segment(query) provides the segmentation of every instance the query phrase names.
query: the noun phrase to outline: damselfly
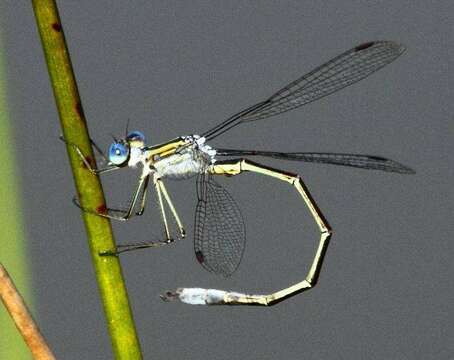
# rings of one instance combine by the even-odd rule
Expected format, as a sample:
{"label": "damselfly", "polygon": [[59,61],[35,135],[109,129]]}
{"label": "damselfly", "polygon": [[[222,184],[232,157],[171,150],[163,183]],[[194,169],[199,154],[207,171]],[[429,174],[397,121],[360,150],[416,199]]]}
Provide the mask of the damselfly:
{"label": "damselfly", "polygon": [[165,299],[178,298],[185,302],[196,304],[247,304],[270,305],[313,287],[317,283],[332,231],[302,179],[299,175],[276,169],[251,161],[250,157],[267,157],[289,160],[340,165],[412,175],[413,170],[395,161],[378,156],[338,153],[275,152],[271,151],[225,149],[211,147],[208,142],[238,125],[263,119],[294,109],[329,95],[366,77],[397,58],[404,51],[404,47],[392,41],[375,41],[362,44],[336,57],[287,85],[267,99],[245,109],[199,135],[182,136],[160,145],[147,145],[143,134],[137,131],[127,132],[124,138],[114,140],[109,149],[107,158],[93,141],[95,148],[105,160],[107,167],[100,169],[94,169],[76,145],[72,144],[87,168],[94,174],[100,174],[128,167],[142,167],[139,183],[128,208],[123,210],[108,208],[100,212],[82,207],[84,211],[115,220],[128,220],[134,215],[143,215],[150,178],[155,189],[164,225],[165,238],[161,241],[128,245],[119,245],[116,250],[101,255],[114,255],[136,249],[160,246],[175,241],[168,223],[170,215],[178,226],[179,237],[185,237],[184,227],[163,182],[164,179],[181,180],[196,176],[198,200],[195,212],[194,241],[195,257],[204,268],[214,273],[226,276],[231,275],[240,264],[245,247],[245,227],[240,210],[231,196],[214,178],[218,176],[232,176],[247,172],[253,172],[282,181],[293,187],[307,206],[321,233],[318,247],[308,273],[304,280],[274,293],[266,295],[251,295],[213,290],[184,288],[164,295]]}

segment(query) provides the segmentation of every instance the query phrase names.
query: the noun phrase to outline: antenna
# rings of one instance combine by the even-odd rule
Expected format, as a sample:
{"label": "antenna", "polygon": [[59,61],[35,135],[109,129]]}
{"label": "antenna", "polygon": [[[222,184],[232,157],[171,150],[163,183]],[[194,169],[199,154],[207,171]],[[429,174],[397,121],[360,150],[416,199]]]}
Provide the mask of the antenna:
{"label": "antenna", "polygon": [[125,132],[125,138],[126,138],[128,134],[129,122],[130,124],[130,119],[128,118],[127,120]]}

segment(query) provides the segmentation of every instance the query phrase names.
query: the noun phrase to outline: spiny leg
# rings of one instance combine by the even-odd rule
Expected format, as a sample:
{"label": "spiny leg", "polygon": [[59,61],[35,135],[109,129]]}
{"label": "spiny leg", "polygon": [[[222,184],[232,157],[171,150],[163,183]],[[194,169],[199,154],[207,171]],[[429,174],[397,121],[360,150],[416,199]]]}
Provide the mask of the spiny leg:
{"label": "spiny leg", "polygon": [[[114,252],[107,251],[100,254],[101,256],[112,255],[118,255],[125,252],[130,251],[155,247],[171,244],[174,240],[170,237],[169,226],[168,228],[167,218],[164,207],[164,203],[162,200],[162,196],[159,183],[161,179],[154,177],[153,180],[158,197],[159,206],[164,224],[164,227],[166,239],[164,240],[145,242],[132,244],[118,245]],[[147,176],[144,181],[143,189],[142,193],[141,208],[137,214],[142,216],[144,207],[148,184],[150,176]]]}
{"label": "spiny leg", "polygon": [[159,208],[160,208],[162,219],[164,224],[164,228],[166,237],[166,239],[169,243],[171,240],[171,238],[168,223],[166,214],[163,201],[162,196],[161,188],[159,184],[160,183],[160,179],[155,176],[153,180],[158,197]]}
{"label": "spiny leg", "polygon": [[113,252],[108,251],[100,253],[101,256],[114,256],[118,255],[122,253],[136,250],[149,248],[158,247],[172,243],[172,241],[157,241],[153,242],[147,242],[132,244],[119,245],[117,246],[115,251]]}
{"label": "spiny leg", "polygon": [[149,182],[149,176],[147,176],[144,183],[142,190],[140,205],[140,210],[135,214],[139,216],[143,215],[145,208],[147,194],[147,190]]}
{"label": "spiny leg", "polygon": [[90,138],[90,141],[95,150],[96,150],[101,157],[105,164],[106,162],[106,165],[109,161],[105,154],[104,153],[101,149],[95,142],[94,140]]}
{"label": "spiny leg", "polygon": [[242,172],[249,171],[276,178],[292,185],[298,192],[303,199],[311,214],[318,226],[321,234],[319,244],[313,262],[305,279],[288,287],[273,293],[265,295],[252,295],[211,289],[191,288],[184,288],[178,289],[175,293],[169,292],[161,297],[165,300],[171,300],[177,298],[184,302],[192,304],[203,304],[207,305],[214,304],[243,305],[273,305],[290,297],[314,287],[317,283],[323,262],[332,232],[330,227],[320,210],[311,196],[300,176],[264,166],[246,159],[236,159],[217,163],[210,168],[211,173],[217,175],[225,175],[229,176],[241,174]]}
{"label": "spiny leg", "polygon": [[[88,170],[93,174],[97,175],[109,172],[120,169],[122,168],[114,165],[108,165],[108,166],[104,168],[98,169],[93,168],[83,153],[79,146],[73,143],[68,141],[62,136],[60,136],[60,140],[61,140],[68,145],[72,146]],[[104,160],[108,163],[107,159],[99,147],[90,139],[91,142],[95,148],[100,153]]]}
{"label": "spiny leg", "polygon": [[[106,208],[104,212],[100,212],[90,209],[82,207],[75,196],[73,199],[73,203],[85,212],[89,213],[114,220],[125,221],[129,220],[134,214],[133,211],[137,202],[140,192],[144,182],[149,181],[146,179],[150,176],[149,175],[140,178],[138,185],[130,202],[130,207],[126,210],[120,209]],[[111,212],[117,212],[123,215],[120,216],[109,214],[109,210]],[[141,215],[140,211],[137,215]]]}
{"label": "spiny leg", "polygon": [[162,180],[159,180],[158,183],[166,201],[179,228],[181,238],[184,238],[186,234],[185,230],[179,217],[169,195],[165,186]]}

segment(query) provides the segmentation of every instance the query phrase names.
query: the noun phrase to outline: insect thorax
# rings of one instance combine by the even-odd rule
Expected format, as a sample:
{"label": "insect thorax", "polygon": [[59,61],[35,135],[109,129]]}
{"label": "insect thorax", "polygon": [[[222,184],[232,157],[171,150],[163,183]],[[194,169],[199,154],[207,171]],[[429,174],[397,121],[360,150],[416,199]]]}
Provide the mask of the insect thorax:
{"label": "insect thorax", "polygon": [[215,158],[214,158],[216,151],[207,145],[204,144],[205,139],[195,135],[184,137],[186,144],[177,149],[174,154],[162,158],[156,161],[153,165],[160,177],[175,180],[180,180],[187,179],[201,173],[205,172],[208,167],[215,162]]}

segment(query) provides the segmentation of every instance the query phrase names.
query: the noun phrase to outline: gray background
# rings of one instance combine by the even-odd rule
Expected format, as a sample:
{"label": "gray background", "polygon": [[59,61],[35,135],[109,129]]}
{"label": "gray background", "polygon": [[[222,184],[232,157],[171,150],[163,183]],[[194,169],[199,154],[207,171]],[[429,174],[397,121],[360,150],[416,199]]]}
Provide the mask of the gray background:
{"label": "gray background", "polygon": [[[335,231],[318,287],[272,308],[191,307],[181,303],[162,303],[157,294],[179,286],[199,286],[258,292],[273,291],[304,278],[320,235],[295,191],[271,179],[249,175],[221,181],[238,201],[247,223],[248,243],[242,266],[230,279],[221,279],[203,270],[195,260],[192,248],[192,225],[195,202],[195,181],[167,184],[190,235],[187,240],[171,247],[133,253],[122,257],[122,265],[145,358],[202,359],[362,359],[447,359],[453,357],[453,210],[452,171],[453,135],[453,1],[251,1],[131,1],[59,1],[60,12],[91,134],[106,149],[112,134],[122,135],[128,117],[132,128],[143,130],[152,144],[180,135],[205,131],[236,111],[263,99],[290,81],[341,52],[363,42],[378,39],[397,40],[409,48],[399,60],[364,81],[320,101],[271,120],[244,125],[215,140],[214,145],[289,151],[323,151],[369,153],[390,157],[416,169],[417,175],[409,176],[293,162],[263,161],[270,165],[301,174]],[[32,11],[29,2],[1,2],[1,24],[7,47],[7,65],[26,220],[37,305],[36,317],[59,359],[110,359],[112,354],[79,212],[71,203],[74,188],[64,146],[58,141],[60,127]],[[113,226],[119,243],[145,241],[161,231],[158,214],[151,201],[144,217]],[[127,171],[104,180],[109,204],[124,203],[135,183],[135,173]]]}

